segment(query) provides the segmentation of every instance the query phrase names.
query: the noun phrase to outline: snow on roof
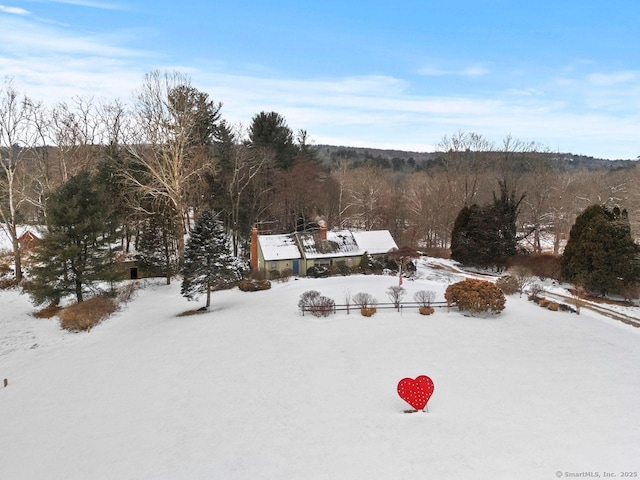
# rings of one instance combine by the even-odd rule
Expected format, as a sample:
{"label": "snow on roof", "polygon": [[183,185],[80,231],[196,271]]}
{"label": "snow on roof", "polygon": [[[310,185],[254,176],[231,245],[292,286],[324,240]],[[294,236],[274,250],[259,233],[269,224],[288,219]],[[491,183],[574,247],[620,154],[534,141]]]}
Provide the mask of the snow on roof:
{"label": "snow on roof", "polygon": [[367,252],[371,254],[384,254],[397,247],[390,233],[386,230],[374,231],[352,232],[348,230],[327,231],[327,239],[323,240],[318,232],[300,232],[292,234],[272,235],[259,235],[258,239],[263,256],[266,261],[297,259],[303,258],[297,244],[301,245],[305,258],[309,259],[359,256]]}
{"label": "snow on roof", "polygon": [[258,241],[265,261],[270,261],[294,259],[298,259],[302,258],[301,254],[296,244],[295,239],[292,235],[288,235],[264,235],[258,236]]}
{"label": "snow on roof", "polygon": [[365,251],[371,254],[383,254],[394,248],[398,248],[393,238],[388,230],[379,230],[375,231],[369,231],[353,232],[353,237],[364,254]]}
{"label": "snow on roof", "polygon": [[339,231],[328,231],[326,240],[321,239],[319,233],[298,233],[296,234],[300,240],[306,258],[330,258],[362,255],[363,251],[356,242],[351,232],[347,230],[341,230]]}

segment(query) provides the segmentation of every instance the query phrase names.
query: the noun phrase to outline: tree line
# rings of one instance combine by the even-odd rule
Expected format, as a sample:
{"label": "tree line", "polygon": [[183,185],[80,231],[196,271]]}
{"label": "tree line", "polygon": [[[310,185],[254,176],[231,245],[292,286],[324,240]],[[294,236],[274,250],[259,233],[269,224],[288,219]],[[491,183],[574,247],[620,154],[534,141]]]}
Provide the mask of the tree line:
{"label": "tree line", "polygon": [[[497,146],[478,133],[456,132],[441,139],[435,159],[419,171],[387,168],[373,161],[355,164],[346,157],[335,156],[328,165],[321,162],[306,130],[292,131],[281,114],[261,111],[253,116],[248,127],[228,123],[223,116],[223,105],[192,85],[190,79],[180,72],[148,72],[129,102],[78,97],[47,107],[19,92],[10,79],[0,88],[0,222],[11,239],[17,280],[21,280],[22,262],[18,240],[20,223],[46,224],[50,231],[65,228],[61,219],[93,214],[106,216],[94,221],[101,226],[92,242],[104,240],[108,256],[135,251],[146,264],[170,278],[178,269],[185,250],[184,238],[201,212],[216,211],[232,241],[233,256],[244,256],[252,225],[257,225],[262,233],[283,233],[316,227],[321,218],[331,227],[361,229],[389,229],[399,245],[447,249],[455,245],[454,226],[461,210],[473,211],[504,195],[518,203],[514,229],[520,242],[536,253],[549,248],[558,255],[578,214],[593,203],[629,211],[630,231],[637,234],[640,202],[637,186],[640,169],[635,163],[617,170],[569,171],[551,157],[547,147],[508,136]],[[76,192],[103,203],[87,212],[82,205],[65,205]],[[121,245],[119,251],[109,251],[116,241]]]}

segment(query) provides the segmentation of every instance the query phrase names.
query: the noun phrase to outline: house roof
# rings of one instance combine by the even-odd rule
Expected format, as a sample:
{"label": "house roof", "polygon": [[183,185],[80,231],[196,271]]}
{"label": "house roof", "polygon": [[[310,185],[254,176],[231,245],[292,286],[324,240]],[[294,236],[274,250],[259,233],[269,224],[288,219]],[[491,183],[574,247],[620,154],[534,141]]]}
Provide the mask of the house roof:
{"label": "house roof", "polygon": [[360,256],[367,252],[371,254],[382,254],[398,248],[389,231],[352,232],[348,230],[327,231],[326,239],[322,239],[318,232],[299,232],[291,234],[277,235],[259,235],[258,240],[265,261],[288,260],[305,258],[310,259],[348,257],[353,256]]}
{"label": "house roof", "polygon": [[391,249],[398,248],[393,238],[388,230],[378,230],[376,231],[370,231],[352,232],[355,240],[364,253],[365,251],[371,254],[381,254],[389,252]]}
{"label": "house roof", "polygon": [[363,252],[355,240],[352,232],[345,230],[339,231],[327,231],[327,236],[326,240],[321,238],[319,233],[296,233],[303,250],[304,256],[309,259],[314,258],[329,258],[361,255]]}
{"label": "house roof", "polygon": [[296,243],[294,236],[289,234],[285,234],[283,235],[262,235],[258,236],[258,240],[263,256],[266,261],[270,261],[294,259],[298,259],[303,258]]}

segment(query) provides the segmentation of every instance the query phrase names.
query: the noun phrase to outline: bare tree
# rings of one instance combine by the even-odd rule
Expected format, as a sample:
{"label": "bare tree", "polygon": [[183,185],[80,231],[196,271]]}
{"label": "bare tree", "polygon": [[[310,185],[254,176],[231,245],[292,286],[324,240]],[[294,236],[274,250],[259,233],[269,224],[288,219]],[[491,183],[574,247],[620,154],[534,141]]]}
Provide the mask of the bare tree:
{"label": "bare tree", "polygon": [[273,152],[257,146],[246,145],[238,141],[243,138],[244,134],[242,127],[238,126],[233,136],[234,142],[228,146],[227,154],[228,170],[226,182],[226,190],[230,204],[230,220],[232,233],[233,255],[238,256],[239,249],[240,215],[241,204],[244,199],[247,189],[258,175],[262,173],[263,169],[273,165],[274,161]]}
{"label": "bare tree", "polygon": [[481,135],[474,133],[468,133],[459,131],[450,136],[445,136],[438,145],[438,150],[443,152],[442,167],[446,175],[446,181],[449,188],[450,199],[455,201],[455,204],[459,206],[458,210],[464,206],[470,206],[478,201],[478,196],[481,190],[482,175],[487,169],[488,164],[487,160],[488,156],[493,149],[493,144]]}
{"label": "bare tree", "polygon": [[36,143],[37,135],[31,124],[30,120],[35,107],[27,97],[20,95],[14,87],[11,81],[7,80],[0,92],[0,163],[2,175],[0,179],[0,218],[2,222],[3,229],[11,240],[14,260],[16,282],[20,282],[22,278],[22,261],[17,224],[20,211],[27,201],[30,187],[30,177],[25,164]]}
{"label": "bare tree", "polygon": [[177,72],[161,74],[158,70],[146,75],[142,86],[135,96],[136,103],[135,107],[137,138],[128,145],[130,152],[146,174],[142,176],[127,174],[128,179],[146,196],[158,200],[163,199],[170,204],[177,217],[176,225],[177,253],[180,258],[184,251],[184,235],[187,231],[188,207],[187,197],[193,184],[203,180],[203,174],[213,171],[213,164],[207,156],[207,145],[203,142],[213,137],[215,131],[214,126],[218,123],[221,104],[215,104],[209,100],[207,95],[191,87],[189,78]]}
{"label": "bare tree", "polygon": [[372,167],[366,166],[351,171],[349,185],[347,205],[350,212],[348,219],[348,223],[352,226],[366,230],[371,230],[380,227],[382,219],[382,211],[384,195],[388,187],[386,183],[384,174],[380,169]]}

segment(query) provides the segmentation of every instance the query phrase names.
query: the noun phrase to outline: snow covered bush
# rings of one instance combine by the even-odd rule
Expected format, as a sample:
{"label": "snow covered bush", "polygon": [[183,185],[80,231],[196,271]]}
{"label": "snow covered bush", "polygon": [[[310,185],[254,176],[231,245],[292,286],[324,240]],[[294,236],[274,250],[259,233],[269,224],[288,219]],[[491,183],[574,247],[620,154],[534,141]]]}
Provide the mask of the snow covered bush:
{"label": "snow covered bush", "polygon": [[501,312],[505,306],[505,297],[502,291],[496,285],[491,282],[472,279],[467,279],[450,285],[445,292],[445,298],[450,306],[455,304],[461,311],[468,311],[472,313],[477,313],[489,311],[495,313]]}
{"label": "snow covered bush", "polygon": [[320,295],[319,291],[311,290],[302,294],[298,303],[298,306],[303,313],[308,312],[317,317],[328,316],[334,312],[335,302],[330,298]]}

